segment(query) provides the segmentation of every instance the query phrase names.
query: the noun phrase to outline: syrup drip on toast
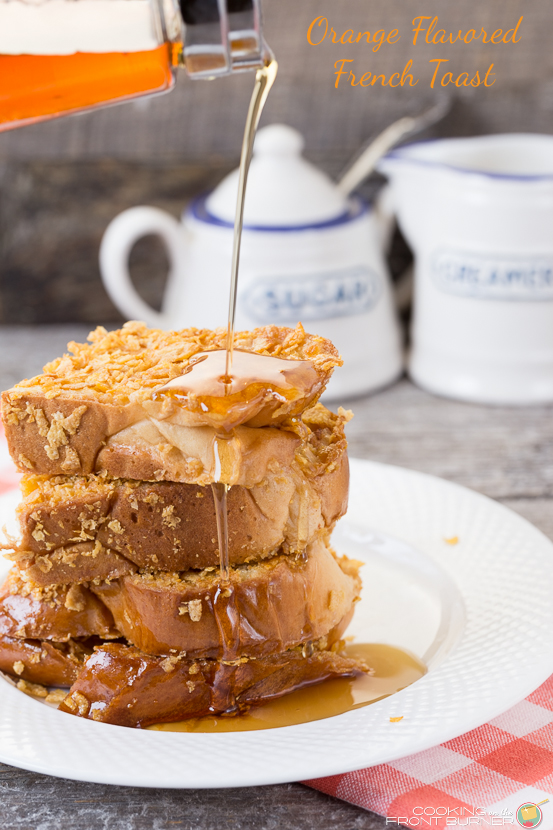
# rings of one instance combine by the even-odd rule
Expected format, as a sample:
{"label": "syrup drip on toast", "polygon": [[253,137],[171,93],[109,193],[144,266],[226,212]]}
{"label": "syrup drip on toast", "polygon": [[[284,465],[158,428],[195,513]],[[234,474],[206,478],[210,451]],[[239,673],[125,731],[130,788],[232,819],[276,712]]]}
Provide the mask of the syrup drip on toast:
{"label": "syrup drip on toast", "polygon": [[230,582],[230,572],[228,542],[228,529],[227,496],[229,486],[220,482],[211,485],[215,509],[218,543],[220,571],[220,583],[221,587],[227,587]]}
{"label": "syrup drip on toast", "polygon": [[[248,176],[257,126],[270,91],[275,81],[278,69],[278,63],[273,58],[256,72],[254,88],[247,115],[241,154],[234,226],[227,337],[224,372],[214,370],[210,364],[218,359],[217,353],[207,354],[195,364],[200,370],[196,375],[197,381],[208,401],[201,401],[202,393],[196,393],[200,406],[210,408],[222,401],[228,413],[232,412],[231,399],[236,395],[244,394],[253,384],[247,382],[247,371],[242,370],[241,376],[232,376],[233,362],[234,330],[240,261],[240,252]],[[228,540],[227,496],[228,486],[220,482],[212,484],[213,499],[217,524],[220,581],[214,601],[217,622],[223,646],[223,658],[231,659],[238,656],[239,622],[235,596],[230,580]],[[228,420],[220,425],[226,433],[236,424]],[[250,366],[253,355],[241,359]],[[222,384],[224,393],[221,398],[220,389]],[[214,387],[220,393],[213,396]]]}
{"label": "syrup drip on toast", "polygon": [[[228,538],[228,524],[227,497],[229,486],[220,482],[211,484],[215,509],[219,552],[220,574],[218,583],[213,599],[213,610],[219,633],[222,646],[221,659],[231,661],[237,658],[239,654],[240,639],[239,635],[240,625],[239,613],[236,604],[235,592],[230,580],[230,572]],[[227,683],[223,684],[225,688],[220,688],[221,682],[215,682],[214,687],[215,694],[230,703],[232,712],[234,697]]]}
{"label": "syrup drip on toast", "polygon": [[313,363],[305,360],[290,360],[235,349],[231,376],[226,376],[227,350],[215,350],[194,355],[182,375],[172,380],[153,394],[154,401],[170,398],[189,411],[196,413],[224,433],[230,432],[233,428],[249,421],[264,410],[266,420],[270,420],[270,413],[285,404],[307,398],[319,389],[321,381]]}

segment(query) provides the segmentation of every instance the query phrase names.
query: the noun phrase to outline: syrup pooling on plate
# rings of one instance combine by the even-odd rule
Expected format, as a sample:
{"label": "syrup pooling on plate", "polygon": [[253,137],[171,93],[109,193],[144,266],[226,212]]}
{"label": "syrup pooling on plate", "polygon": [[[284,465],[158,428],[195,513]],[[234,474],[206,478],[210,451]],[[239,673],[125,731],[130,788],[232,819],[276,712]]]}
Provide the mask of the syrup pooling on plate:
{"label": "syrup pooling on plate", "polygon": [[[308,686],[266,703],[246,713],[233,717],[211,716],[173,723],[157,724],[148,728],[156,731],[201,732],[231,732],[260,730],[300,724],[328,718],[372,704],[409,686],[426,674],[426,668],[420,660],[404,650],[387,645],[354,643],[345,647],[346,656],[365,660],[374,670],[374,675],[361,675],[356,677],[325,680],[323,685]],[[397,717],[401,720],[401,710],[398,706]]]}
{"label": "syrup pooling on plate", "polygon": [[184,374],[174,379],[153,394],[154,400],[171,399],[187,410],[202,416],[204,421],[227,433],[235,427],[252,420],[263,411],[267,411],[266,421],[271,422],[271,416],[285,403],[307,399],[320,384],[319,375],[311,362],[302,360],[287,360],[267,355],[235,350],[230,376],[226,374],[227,355],[224,349],[196,354],[191,360]]}

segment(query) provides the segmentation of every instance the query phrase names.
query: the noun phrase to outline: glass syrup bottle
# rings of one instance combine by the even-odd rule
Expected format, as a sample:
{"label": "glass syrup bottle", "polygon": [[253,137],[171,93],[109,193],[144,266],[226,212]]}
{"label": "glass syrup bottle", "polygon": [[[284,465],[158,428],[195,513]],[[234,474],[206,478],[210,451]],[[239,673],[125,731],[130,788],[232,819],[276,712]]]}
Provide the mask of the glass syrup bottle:
{"label": "glass syrup bottle", "polygon": [[0,0],[0,131],[35,122],[171,90],[175,83],[177,67],[183,66],[190,78],[213,78],[262,66],[265,50],[261,30],[260,0],[40,0],[30,3],[25,0]]}

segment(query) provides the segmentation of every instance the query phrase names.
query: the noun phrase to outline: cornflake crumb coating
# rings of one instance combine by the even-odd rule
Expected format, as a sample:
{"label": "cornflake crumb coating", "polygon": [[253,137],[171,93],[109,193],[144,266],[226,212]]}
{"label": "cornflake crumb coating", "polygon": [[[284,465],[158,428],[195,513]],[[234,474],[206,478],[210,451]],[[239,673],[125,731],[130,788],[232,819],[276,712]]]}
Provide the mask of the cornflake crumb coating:
{"label": "cornflake crumb coating", "polygon": [[[44,374],[17,384],[13,391],[24,393],[29,389],[39,390],[48,398],[75,397],[108,403],[123,405],[148,399],[156,388],[181,375],[191,357],[200,352],[226,348],[226,327],[213,330],[193,328],[170,332],[149,328],[142,322],[128,322],[121,329],[108,333],[104,327],[97,327],[88,337],[89,343],[69,342],[68,353],[44,366]],[[334,367],[342,365],[342,360],[332,344],[320,336],[307,334],[300,323],[295,329],[268,325],[249,332],[235,332],[234,348],[285,359],[309,360],[321,374],[330,373]]]}

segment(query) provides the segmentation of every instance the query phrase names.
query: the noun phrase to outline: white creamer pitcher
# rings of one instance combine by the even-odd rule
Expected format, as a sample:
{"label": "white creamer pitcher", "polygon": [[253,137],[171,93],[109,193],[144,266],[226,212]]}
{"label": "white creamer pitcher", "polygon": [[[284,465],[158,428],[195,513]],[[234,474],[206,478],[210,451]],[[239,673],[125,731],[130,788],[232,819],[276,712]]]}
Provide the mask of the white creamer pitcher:
{"label": "white creamer pitcher", "polygon": [[[387,271],[381,250],[376,217],[360,199],[345,199],[333,182],[301,156],[303,141],[300,134],[285,125],[272,125],[259,132],[248,179],[235,326],[239,330],[270,324],[294,326],[300,320],[308,331],[331,338],[344,358],[344,367],[335,373],[328,391],[331,397],[362,394],[392,381],[403,371],[400,338]],[[151,325],[173,329],[190,326],[209,327],[226,326],[238,174],[235,170],[210,194],[196,200],[179,221],[157,208],[135,207],[117,216],[108,228],[101,245],[100,262],[103,281],[113,301],[126,317],[142,319]],[[161,313],[153,310],[135,292],[128,272],[128,257],[133,244],[145,234],[158,234],[166,242],[171,268]]]}
{"label": "white creamer pitcher", "polygon": [[395,150],[380,163],[380,170],[391,178],[393,199],[400,225],[415,254],[415,291],[410,374],[417,383],[433,392],[454,398],[493,404],[521,404],[553,400],[553,136],[514,134],[423,142]]}

